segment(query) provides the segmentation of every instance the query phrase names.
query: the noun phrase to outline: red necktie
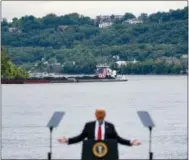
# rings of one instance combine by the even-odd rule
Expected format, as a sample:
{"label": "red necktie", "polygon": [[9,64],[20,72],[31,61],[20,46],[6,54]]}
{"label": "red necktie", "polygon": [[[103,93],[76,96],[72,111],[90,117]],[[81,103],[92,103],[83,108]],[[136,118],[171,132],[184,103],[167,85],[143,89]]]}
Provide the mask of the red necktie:
{"label": "red necktie", "polygon": [[99,125],[98,130],[98,136],[97,140],[102,140],[102,132],[101,125]]}

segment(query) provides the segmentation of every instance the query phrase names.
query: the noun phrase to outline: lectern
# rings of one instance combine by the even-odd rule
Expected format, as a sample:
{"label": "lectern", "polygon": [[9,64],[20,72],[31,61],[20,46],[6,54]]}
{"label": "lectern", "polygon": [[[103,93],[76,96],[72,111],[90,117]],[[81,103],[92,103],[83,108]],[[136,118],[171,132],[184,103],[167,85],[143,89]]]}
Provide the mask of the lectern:
{"label": "lectern", "polygon": [[141,120],[143,125],[148,128],[149,128],[149,133],[150,131],[149,138],[149,160],[152,160],[153,158],[153,152],[151,150],[152,134],[152,128],[155,126],[148,112],[146,111],[139,111],[137,112]]}
{"label": "lectern", "polygon": [[81,160],[117,160],[119,159],[118,154],[118,149],[117,140],[112,139],[108,139],[103,141],[87,140],[84,140],[82,150],[82,156]]}
{"label": "lectern", "polygon": [[65,114],[65,112],[54,112],[54,113],[48,123],[47,126],[49,128],[50,132],[50,142],[49,149],[50,147],[50,152],[48,152],[48,160],[51,160],[52,154],[52,134],[53,128],[57,127],[62,118]]}

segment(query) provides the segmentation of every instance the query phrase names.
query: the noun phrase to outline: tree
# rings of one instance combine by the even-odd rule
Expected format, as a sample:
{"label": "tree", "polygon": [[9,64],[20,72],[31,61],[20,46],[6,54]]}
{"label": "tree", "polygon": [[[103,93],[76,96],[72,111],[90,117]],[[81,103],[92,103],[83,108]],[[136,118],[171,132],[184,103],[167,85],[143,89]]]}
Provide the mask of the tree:
{"label": "tree", "polygon": [[8,26],[8,22],[6,18],[3,18],[2,22],[1,23],[2,27]]}
{"label": "tree", "polygon": [[148,20],[148,15],[145,13],[141,13],[141,15],[137,18],[140,20],[144,22],[147,22]]}
{"label": "tree", "polygon": [[4,78],[24,78],[28,77],[28,75],[25,71],[24,73],[24,70],[20,68],[16,68],[16,66],[12,63],[7,55],[6,56],[5,50],[2,46],[1,49],[1,77]]}
{"label": "tree", "polygon": [[55,26],[58,22],[58,18],[55,14],[51,13],[52,14],[48,14],[44,17],[42,19],[43,24],[49,26]]}
{"label": "tree", "polygon": [[113,14],[110,16],[111,20],[114,20],[115,19],[115,15]]}
{"label": "tree", "polygon": [[125,13],[123,17],[123,20],[126,20],[136,18],[136,16],[134,14],[130,13]]}

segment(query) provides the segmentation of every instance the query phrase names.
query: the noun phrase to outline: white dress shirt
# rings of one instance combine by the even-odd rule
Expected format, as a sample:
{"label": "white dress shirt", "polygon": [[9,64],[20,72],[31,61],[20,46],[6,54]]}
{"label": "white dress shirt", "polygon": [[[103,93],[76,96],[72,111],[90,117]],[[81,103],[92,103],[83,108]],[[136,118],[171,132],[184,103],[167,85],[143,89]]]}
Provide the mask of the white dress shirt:
{"label": "white dress shirt", "polygon": [[[102,124],[101,124],[102,138],[101,140],[104,140],[105,138],[105,124],[104,120]],[[96,121],[95,128],[95,140],[99,139],[98,138],[98,133],[99,123],[100,122]]]}

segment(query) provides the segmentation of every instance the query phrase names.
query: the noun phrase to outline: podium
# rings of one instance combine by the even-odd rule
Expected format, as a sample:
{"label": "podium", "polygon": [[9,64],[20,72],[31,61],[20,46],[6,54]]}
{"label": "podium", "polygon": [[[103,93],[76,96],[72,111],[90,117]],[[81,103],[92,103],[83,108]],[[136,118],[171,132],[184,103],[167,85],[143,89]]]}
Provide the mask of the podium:
{"label": "podium", "polygon": [[82,150],[82,156],[81,160],[118,160],[118,149],[117,140],[111,139],[102,141],[88,140],[84,140]]}

